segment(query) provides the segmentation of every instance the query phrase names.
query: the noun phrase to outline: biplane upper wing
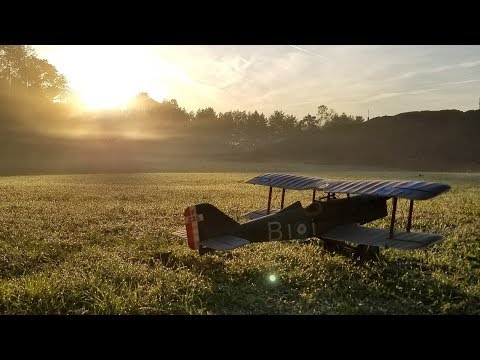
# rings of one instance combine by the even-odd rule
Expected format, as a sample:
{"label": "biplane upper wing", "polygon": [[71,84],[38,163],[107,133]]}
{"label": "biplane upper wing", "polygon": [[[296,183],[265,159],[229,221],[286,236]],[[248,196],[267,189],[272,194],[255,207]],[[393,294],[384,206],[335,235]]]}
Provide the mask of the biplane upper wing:
{"label": "biplane upper wing", "polygon": [[436,183],[421,181],[368,181],[363,180],[351,181],[327,181],[326,179],[319,189],[325,192],[336,193],[367,194],[388,197],[402,198],[412,200],[424,200],[429,199],[449,190],[450,190],[450,186],[446,184]]}
{"label": "biplane upper wing", "polygon": [[319,190],[329,193],[366,194],[388,197],[402,198],[413,200],[425,200],[436,196],[451,189],[450,186],[446,184],[422,181],[384,180],[330,180],[303,176],[284,174],[269,173],[255,177],[245,182],[248,183],[286,189],[303,190]]}
{"label": "biplane upper wing", "polygon": [[284,174],[270,173],[260,175],[249,180],[245,182],[247,183],[268,186],[279,188],[288,189],[299,190],[318,189],[323,183],[324,179],[303,176]]}

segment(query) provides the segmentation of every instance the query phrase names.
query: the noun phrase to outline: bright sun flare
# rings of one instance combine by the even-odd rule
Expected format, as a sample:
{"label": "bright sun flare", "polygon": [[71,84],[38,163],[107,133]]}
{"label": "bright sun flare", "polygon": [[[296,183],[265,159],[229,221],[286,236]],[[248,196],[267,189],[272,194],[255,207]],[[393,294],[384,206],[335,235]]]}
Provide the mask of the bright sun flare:
{"label": "bright sun flare", "polygon": [[69,75],[70,86],[79,102],[86,108],[91,110],[121,108],[125,107],[130,99],[140,92],[147,92],[150,96],[159,101],[163,100],[168,94],[165,86],[161,84],[162,74],[166,72],[164,62],[154,60],[150,53],[151,48],[144,46],[78,46],[70,47],[68,54],[64,60],[65,67]]}
{"label": "bright sun flare", "polygon": [[109,89],[106,89],[102,91],[102,89],[90,90],[82,91],[77,94],[82,105],[88,109],[93,110],[103,109],[110,108],[123,108],[127,105],[128,100],[132,95],[130,94],[127,96],[119,91],[115,91],[118,89],[113,88]]}

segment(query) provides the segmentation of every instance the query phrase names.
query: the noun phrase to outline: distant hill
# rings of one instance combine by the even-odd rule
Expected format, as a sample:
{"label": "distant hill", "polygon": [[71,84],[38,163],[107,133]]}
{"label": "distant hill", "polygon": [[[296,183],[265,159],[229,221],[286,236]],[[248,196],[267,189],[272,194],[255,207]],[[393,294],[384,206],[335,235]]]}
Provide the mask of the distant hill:
{"label": "distant hill", "polygon": [[263,147],[250,153],[250,158],[269,160],[303,161],[326,164],[381,166],[399,169],[441,171],[480,171],[480,110],[475,110],[463,112],[458,110],[443,110],[441,111],[423,111],[402,113],[394,116],[384,116],[373,118],[359,125],[340,128],[326,129],[313,134],[305,134]]}

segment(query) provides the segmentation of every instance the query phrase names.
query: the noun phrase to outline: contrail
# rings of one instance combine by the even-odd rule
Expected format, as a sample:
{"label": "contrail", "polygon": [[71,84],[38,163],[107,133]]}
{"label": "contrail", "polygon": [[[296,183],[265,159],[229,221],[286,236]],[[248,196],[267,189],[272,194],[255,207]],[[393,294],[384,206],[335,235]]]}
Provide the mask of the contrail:
{"label": "contrail", "polygon": [[464,68],[468,68],[475,67],[479,65],[480,65],[480,61],[472,61],[470,62],[463,62],[465,63],[446,65],[442,66],[422,71],[415,71],[409,72],[387,79],[387,81],[391,81],[403,79],[410,78],[414,76],[425,74],[439,73],[440,72],[456,69],[460,67]]}
{"label": "contrail", "polygon": [[297,46],[291,45],[287,45],[289,46],[304,52],[306,52],[314,55],[325,59],[328,60],[329,60],[328,58],[324,56],[308,50],[302,48]]}
{"label": "contrail", "polygon": [[451,82],[435,84],[432,86],[443,86],[447,85],[464,84],[469,83],[476,82],[480,81],[479,79],[473,79],[471,80],[459,81],[455,82]]}
{"label": "contrail", "polygon": [[352,101],[355,103],[364,103],[372,101],[384,99],[398,96],[407,95],[413,95],[425,93],[433,91],[441,90],[441,86],[464,84],[476,82],[480,82],[480,79],[473,79],[471,80],[459,81],[455,82],[451,82],[435,84],[431,85],[431,87],[427,88],[420,89],[414,90],[408,90],[397,92],[393,92],[376,95],[357,101]]}

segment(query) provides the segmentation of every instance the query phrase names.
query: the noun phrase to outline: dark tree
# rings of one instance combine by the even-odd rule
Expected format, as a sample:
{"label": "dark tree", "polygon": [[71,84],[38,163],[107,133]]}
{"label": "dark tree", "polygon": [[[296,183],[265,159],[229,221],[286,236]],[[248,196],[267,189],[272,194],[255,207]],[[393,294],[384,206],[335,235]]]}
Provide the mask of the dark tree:
{"label": "dark tree", "polygon": [[336,115],[337,115],[335,111],[333,109],[329,109],[328,107],[324,105],[319,105],[317,111],[317,120],[320,126],[322,126],[326,123],[332,120],[332,118]]}
{"label": "dark tree", "polygon": [[363,117],[359,116],[354,117],[350,115],[346,115],[345,113],[340,114],[342,115],[335,114],[329,121],[325,122],[323,127],[327,129],[328,128],[343,128],[345,127],[358,125],[363,123],[364,122]]}
{"label": "dark tree", "polygon": [[311,132],[317,131],[320,128],[319,121],[316,117],[309,114],[308,113],[303,119],[298,122],[298,126],[300,130],[300,131]]}
{"label": "dark tree", "polygon": [[256,144],[261,143],[265,141],[267,136],[267,119],[263,113],[261,114],[256,111],[252,112],[254,113],[249,112],[246,117],[245,129],[245,133],[250,142],[254,146]]}
{"label": "dark tree", "polygon": [[297,121],[295,116],[291,115],[287,115],[282,111],[276,110],[269,118],[268,122],[270,131],[270,140],[274,141],[281,138],[284,138],[295,133]]}
{"label": "dark tree", "polygon": [[147,92],[142,92],[138,94],[134,97],[134,98],[130,100],[128,104],[128,108],[130,111],[139,112],[150,112],[155,110],[160,104],[155,100],[150,97]]}
{"label": "dark tree", "polygon": [[219,136],[220,136],[228,143],[232,141],[234,130],[234,125],[235,127],[233,114],[232,110],[227,112],[218,114],[218,122],[217,129]]}
{"label": "dark tree", "polygon": [[59,73],[56,68],[45,60],[38,58],[34,50],[30,46],[16,45],[0,45],[0,92],[5,95],[39,95],[44,97],[51,101],[65,101],[69,93],[66,77]]}
{"label": "dark tree", "polygon": [[218,121],[217,115],[213,108],[209,107],[202,109],[198,109],[195,115],[195,118],[191,120],[193,125],[197,130],[206,131],[214,131],[216,127]]}

